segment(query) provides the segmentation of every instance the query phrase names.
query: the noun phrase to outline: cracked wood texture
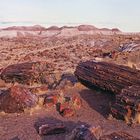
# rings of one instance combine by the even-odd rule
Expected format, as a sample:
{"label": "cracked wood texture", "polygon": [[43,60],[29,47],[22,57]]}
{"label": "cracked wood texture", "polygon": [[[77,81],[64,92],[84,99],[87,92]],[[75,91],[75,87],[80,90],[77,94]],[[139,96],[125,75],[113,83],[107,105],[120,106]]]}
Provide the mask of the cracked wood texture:
{"label": "cracked wood texture", "polygon": [[28,62],[17,64],[10,65],[4,69],[2,71],[1,75],[1,79],[2,79],[6,82],[14,82],[12,83],[16,82],[24,84],[30,84],[34,82],[41,82],[41,78],[44,77],[49,74],[49,73],[53,71],[53,69],[52,65],[47,63],[48,62],[42,62],[38,61],[40,62]]}
{"label": "cracked wood texture", "polygon": [[123,88],[133,85],[140,85],[140,71],[135,69],[129,68],[130,67],[115,64],[106,62],[88,61],[79,63],[76,69],[75,74],[79,81],[87,86],[94,87],[94,86],[100,88],[104,90],[113,92],[114,93],[119,94]]}
{"label": "cracked wood texture", "polygon": [[131,87],[124,88],[121,92],[121,93],[116,96],[116,100],[115,104],[112,104],[111,108],[111,112],[112,116],[118,119],[122,119],[126,121],[126,122],[130,124],[135,123],[140,123],[140,86],[129,86]]}

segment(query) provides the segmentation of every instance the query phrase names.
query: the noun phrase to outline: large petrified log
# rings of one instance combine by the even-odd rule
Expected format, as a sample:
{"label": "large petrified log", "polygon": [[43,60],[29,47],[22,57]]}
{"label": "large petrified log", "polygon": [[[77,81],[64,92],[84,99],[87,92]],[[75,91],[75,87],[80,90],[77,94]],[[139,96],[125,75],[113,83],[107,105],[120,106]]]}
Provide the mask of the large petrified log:
{"label": "large petrified log", "polygon": [[82,62],[78,65],[76,69],[75,74],[79,81],[80,81],[86,85],[87,86],[95,86],[100,88],[104,90],[110,91],[116,93],[120,93],[123,88],[133,85],[140,85],[140,71],[135,69],[130,68],[126,66],[119,65],[111,63],[104,62],[90,61],[85,61],[87,62]]}
{"label": "large petrified log", "polygon": [[25,87],[20,85],[15,85],[17,86],[14,86],[9,89],[4,91],[0,90],[0,111],[3,111],[7,113],[16,113],[23,112],[25,108],[30,108],[36,106],[38,102],[38,96],[34,94],[31,93],[29,89]]}
{"label": "large petrified log", "polygon": [[121,92],[120,94],[116,95],[116,100],[115,105],[114,103],[111,107],[111,113],[113,116],[114,117],[118,119],[123,119],[128,123],[132,124],[133,123],[140,123],[140,86],[129,86],[131,87],[124,88]]}
{"label": "large petrified log", "polygon": [[98,140],[140,140],[140,139],[134,137],[124,132],[115,132],[113,133],[112,133],[108,135],[103,136]]}
{"label": "large petrified log", "polygon": [[45,76],[52,72],[53,68],[52,65],[46,62],[25,62],[27,63],[23,63],[11,65],[7,67],[3,70],[2,69],[1,78],[2,79],[7,82],[16,82],[24,84],[30,84],[36,82],[40,82],[43,80],[41,79],[44,75]]}

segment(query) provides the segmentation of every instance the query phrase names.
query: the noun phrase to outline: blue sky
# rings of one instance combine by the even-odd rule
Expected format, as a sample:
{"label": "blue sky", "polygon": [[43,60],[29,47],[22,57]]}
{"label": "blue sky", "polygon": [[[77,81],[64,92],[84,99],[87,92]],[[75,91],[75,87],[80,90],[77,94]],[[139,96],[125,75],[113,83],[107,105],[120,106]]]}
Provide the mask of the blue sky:
{"label": "blue sky", "polygon": [[140,0],[0,0],[0,26],[7,23],[9,25],[11,21],[11,25],[22,24],[40,24],[48,26],[51,25],[62,25],[66,24],[70,25],[85,24],[92,24],[98,27],[108,27],[110,28],[117,27],[124,31],[135,31],[140,32]]}

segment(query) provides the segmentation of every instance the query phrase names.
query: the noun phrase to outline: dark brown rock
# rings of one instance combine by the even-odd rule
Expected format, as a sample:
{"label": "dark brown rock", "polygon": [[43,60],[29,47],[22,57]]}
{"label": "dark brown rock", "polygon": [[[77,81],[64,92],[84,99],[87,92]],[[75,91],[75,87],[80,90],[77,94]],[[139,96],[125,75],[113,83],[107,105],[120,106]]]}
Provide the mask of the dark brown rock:
{"label": "dark brown rock", "polygon": [[47,84],[49,89],[54,89],[57,85],[58,83],[54,74],[51,74],[43,76],[41,80],[43,82],[41,83]]}
{"label": "dark brown rock", "polygon": [[11,65],[4,69],[1,74],[1,78],[7,82],[14,82],[12,83],[16,82],[24,84],[31,84],[35,82],[37,82],[37,83],[42,81],[41,79],[46,75],[50,73],[52,70],[51,65],[46,62],[25,62],[27,63],[23,63]]}
{"label": "dark brown rock", "polygon": [[38,102],[38,97],[34,94],[33,94],[25,87],[18,85],[11,87],[10,89],[5,91],[1,91],[0,98],[0,110],[6,112],[6,113],[10,113],[23,112],[25,108],[30,108],[36,106]]}
{"label": "dark brown rock", "polygon": [[123,88],[134,85],[140,85],[140,71],[135,69],[130,68],[126,66],[119,65],[111,63],[103,62],[89,61],[85,61],[87,62],[82,62],[78,65],[76,69],[75,74],[80,82],[84,83],[86,86],[91,87],[97,87],[107,91],[111,91],[111,92],[119,94]]}
{"label": "dark brown rock", "polygon": [[50,107],[54,106],[58,103],[59,97],[60,96],[56,94],[54,95],[49,95],[45,98],[44,103],[44,104],[46,107]]}
{"label": "dark brown rock", "polygon": [[120,94],[116,95],[116,100],[115,105],[114,103],[111,107],[111,112],[112,116],[118,119],[122,119],[126,121],[126,122],[131,124],[134,123],[140,123],[140,86],[129,86],[131,87],[124,88]]}
{"label": "dark brown rock", "polygon": [[39,134],[42,135],[52,135],[64,133],[66,132],[66,127],[61,123],[57,123],[59,124],[46,124],[39,127]]}
{"label": "dark brown rock", "polygon": [[103,136],[98,140],[140,140],[140,139],[134,137],[124,132],[115,132],[113,133],[112,133],[108,135]]}
{"label": "dark brown rock", "polygon": [[73,109],[69,108],[64,108],[61,112],[60,114],[64,117],[71,117],[75,115],[75,111]]}
{"label": "dark brown rock", "polygon": [[102,130],[100,126],[93,126],[89,127],[84,125],[80,125],[82,126],[76,128],[72,131],[70,135],[67,136],[67,140],[95,140],[99,139],[99,138],[102,134]]}
{"label": "dark brown rock", "polygon": [[75,86],[74,85],[72,82],[66,79],[64,79],[59,82],[61,83],[58,83],[57,87],[56,85],[56,89],[63,89],[71,87]]}

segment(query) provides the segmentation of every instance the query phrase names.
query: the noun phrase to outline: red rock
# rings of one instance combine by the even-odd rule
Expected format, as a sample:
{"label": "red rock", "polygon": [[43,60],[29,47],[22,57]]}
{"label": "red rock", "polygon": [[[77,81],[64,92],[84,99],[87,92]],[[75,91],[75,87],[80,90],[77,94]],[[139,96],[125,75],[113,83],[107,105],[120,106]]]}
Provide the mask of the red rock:
{"label": "red rock", "polygon": [[11,97],[15,99],[18,103],[23,105],[24,106],[32,107],[37,104],[38,100],[38,97],[34,94],[31,93],[29,89],[23,86],[16,85],[16,86],[11,87],[10,91],[11,95]]}
{"label": "red rock", "polygon": [[12,87],[8,90],[4,91],[3,90],[1,95],[0,93],[0,110],[1,110],[7,113],[10,113],[23,112],[25,108],[30,108],[36,106],[38,102],[38,97],[34,94],[33,94],[25,87],[18,85]]}
{"label": "red rock", "polygon": [[65,103],[60,103],[59,112],[61,112],[66,108],[70,107],[70,106],[69,102],[63,102]]}
{"label": "red rock", "polygon": [[64,117],[69,117],[74,116],[75,112],[73,109],[69,108],[66,108],[62,110],[60,114]]}
{"label": "red rock", "polygon": [[39,127],[39,134],[42,135],[52,135],[64,133],[66,132],[66,127],[61,123],[57,123],[59,124],[46,124]]}
{"label": "red rock", "polygon": [[82,103],[81,99],[77,96],[75,96],[72,98],[72,102],[75,109],[80,109],[82,104]]}
{"label": "red rock", "polygon": [[50,95],[46,97],[44,101],[44,105],[48,107],[51,107],[57,104],[59,99],[59,95]]}

